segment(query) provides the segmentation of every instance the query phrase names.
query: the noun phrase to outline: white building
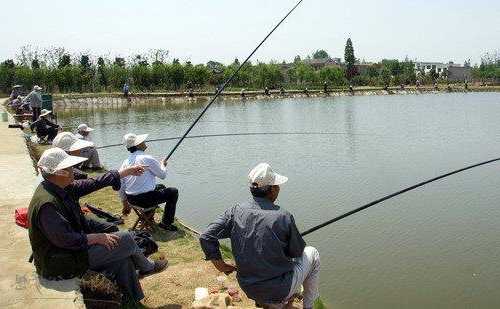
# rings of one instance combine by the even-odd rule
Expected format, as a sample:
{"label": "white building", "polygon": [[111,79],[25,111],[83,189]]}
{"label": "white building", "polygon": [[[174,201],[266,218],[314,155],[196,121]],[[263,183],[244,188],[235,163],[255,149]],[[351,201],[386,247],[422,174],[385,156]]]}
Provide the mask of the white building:
{"label": "white building", "polygon": [[439,74],[440,74],[448,70],[448,67],[454,63],[448,63],[448,64],[436,62],[415,62],[415,70],[416,72],[423,71],[426,73],[428,73],[433,70],[434,71]]}

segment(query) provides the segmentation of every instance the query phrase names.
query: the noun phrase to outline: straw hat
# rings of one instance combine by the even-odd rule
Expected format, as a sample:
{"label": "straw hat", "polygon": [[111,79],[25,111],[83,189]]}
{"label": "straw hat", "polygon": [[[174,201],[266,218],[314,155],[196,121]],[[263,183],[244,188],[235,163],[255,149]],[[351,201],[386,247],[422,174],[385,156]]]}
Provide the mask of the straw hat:
{"label": "straw hat", "polygon": [[78,126],[78,131],[81,132],[90,132],[94,131],[94,129],[90,127],[88,127],[88,125],[84,123]]}
{"label": "straw hat", "polygon": [[53,112],[46,109],[42,109],[40,115],[40,117],[43,117],[48,115],[52,113]]}
{"label": "straw hat", "polygon": [[93,147],[94,145],[92,142],[84,140],[78,139],[73,133],[69,132],[62,132],[57,135],[53,140],[52,145],[55,147],[61,148],[65,151],[74,151],[89,147]]}
{"label": "straw hat", "polygon": [[136,146],[137,146],[142,143],[147,139],[148,135],[149,134],[144,134],[138,135],[131,133],[127,133],[129,134],[124,135],[123,140],[123,144],[127,147],[125,148],[130,148]]}
{"label": "straw hat", "polygon": [[87,160],[86,158],[75,156],[68,155],[63,149],[57,148],[52,148],[45,151],[40,158],[37,165],[43,172],[50,174],[55,174],[56,172],[64,169],[78,164]]}

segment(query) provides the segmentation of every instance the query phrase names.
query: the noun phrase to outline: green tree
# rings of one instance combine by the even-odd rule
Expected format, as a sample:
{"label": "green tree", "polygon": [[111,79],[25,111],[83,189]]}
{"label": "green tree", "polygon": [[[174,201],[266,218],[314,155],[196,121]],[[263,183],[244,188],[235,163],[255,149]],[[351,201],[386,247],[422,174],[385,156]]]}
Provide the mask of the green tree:
{"label": "green tree", "polygon": [[319,72],[319,74],[320,80],[325,81],[329,84],[335,86],[340,86],[345,85],[345,74],[343,70],[343,69],[335,67],[323,67]]}
{"label": "green tree", "polygon": [[352,43],[351,38],[348,38],[345,47],[345,52],[344,56],[346,65],[346,76],[349,81],[353,76],[357,75],[357,71],[355,65],[356,60],[354,52],[353,44]]}
{"label": "green tree", "polygon": [[329,59],[330,57],[330,56],[325,50],[321,49],[314,52],[312,57],[314,58],[312,59]]}
{"label": "green tree", "polygon": [[59,68],[63,68],[71,65],[71,58],[69,54],[63,54],[59,59],[58,66]]}

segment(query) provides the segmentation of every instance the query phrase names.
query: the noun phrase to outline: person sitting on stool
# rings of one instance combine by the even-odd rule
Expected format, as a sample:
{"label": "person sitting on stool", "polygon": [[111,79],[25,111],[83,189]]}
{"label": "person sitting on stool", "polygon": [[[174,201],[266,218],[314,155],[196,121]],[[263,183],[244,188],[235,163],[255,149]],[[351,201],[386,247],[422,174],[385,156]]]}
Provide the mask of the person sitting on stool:
{"label": "person sitting on stool", "polygon": [[40,115],[37,120],[30,125],[31,131],[36,130],[37,137],[40,139],[47,137],[47,140],[50,144],[54,138],[57,134],[60,127],[56,124],[47,119],[47,116],[51,114],[52,112],[43,108]]}
{"label": "person sitting on stool", "polygon": [[125,146],[130,153],[129,157],[125,159],[120,169],[124,169],[129,166],[140,165],[147,167],[145,173],[139,176],[130,176],[122,179],[122,184],[120,192],[120,196],[123,204],[123,214],[130,213],[130,203],[136,206],[147,208],[161,203],[165,203],[165,208],[162,220],[159,227],[169,231],[178,231],[177,227],[173,225],[178,197],[178,190],[172,187],[168,188],[161,184],[156,185],[156,178],[165,179],[167,175],[167,161],[163,160],[160,162],[151,156],[144,153],[147,148],[145,141],[149,134],[138,135],[130,133],[123,136],[123,141]]}

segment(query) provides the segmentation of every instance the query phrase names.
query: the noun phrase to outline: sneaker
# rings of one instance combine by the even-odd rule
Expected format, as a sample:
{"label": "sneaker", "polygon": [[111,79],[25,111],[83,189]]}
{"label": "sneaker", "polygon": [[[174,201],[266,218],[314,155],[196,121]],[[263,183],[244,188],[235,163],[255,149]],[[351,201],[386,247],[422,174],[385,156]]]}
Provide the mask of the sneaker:
{"label": "sneaker", "polygon": [[141,279],[154,274],[161,272],[166,269],[168,265],[168,261],[165,259],[161,259],[159,260],[155,260],[153,269],[149,271],[139,271],[139,279]]}
{"label": "sneaker", "polygon": [[178,228],[174,225],[173,224],[167,225],[163,223],[159,223],[158,226],[163,229],[168,231],[172,231],[173,232],[178,231]]}

